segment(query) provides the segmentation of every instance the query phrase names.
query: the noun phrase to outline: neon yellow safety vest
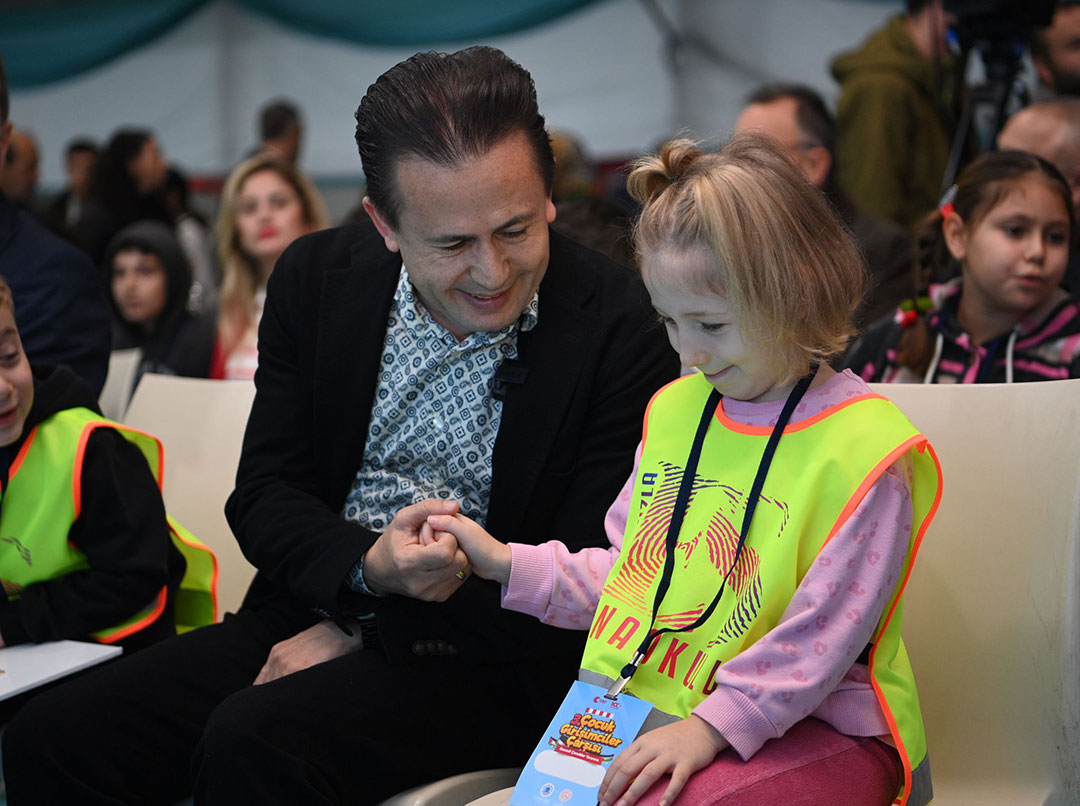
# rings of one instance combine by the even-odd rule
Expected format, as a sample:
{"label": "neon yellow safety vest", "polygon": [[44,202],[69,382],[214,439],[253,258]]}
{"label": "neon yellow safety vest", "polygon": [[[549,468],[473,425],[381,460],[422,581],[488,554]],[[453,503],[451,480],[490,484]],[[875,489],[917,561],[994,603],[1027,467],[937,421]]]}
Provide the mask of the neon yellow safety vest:
{"label": "neon yellow safety vest", "polygon": [[[925,806],[932,798],[925,736],[913,674],[901,636],[902,596],[918,548],[940,500],[940,469],[930,444],[892,403],[878,394],[855,397],[785,428],[769,471],[738,563],[730,575],[724,595],[707,622],[692,631],[661,635],[628,685],[628,692],[655,705],[650,727],[685,717],[715,689],[715,670],[774,628],[820,550],[848,519],[884,470],[909,452],[913,467],[912,491],[914,515],[903,571],[874,633],[870,662],[872,683],[905,768],[905,785],[898,804]],[[697,423],[712,387],[702,375],[679,379],[660,390],[650,403],[645,419],[644,443],[621,552],[606,581],[586,645],[580,678],[606,687],[616,678],[646,635],[666,553],[665,538]],[[728,418],[720,405],[707,433],[678,543],[671,585],[656,618],[656,628],[691,625],[711,602],[734,558],[748,494],[771,429],[738,424]]]}
{"label": "neon yellow safety vest", "polygon": [[[84,454],[89,437],[98,428],[113,428],[139,448],[145,456],[160,489],[163,475],[163,451],[159,440],[151,435],[108,420],[83,407],[59,411],[33,428],[9,469],[8,489],[3,490],[0,514],[0,577],[10,599],[17,599],[22,588],[90,567],[84,554],[68,541],[69,532],[81,513],[81,484]],[[172,519],[168,518],[171,538],[186,560],[186,570],[176,595],[174,608],[178,633],[216,621],[217,561],[212,551]],[[167,587],[163,587],[147,606],[119,624],[92,634],[101,643],[115,643],[154,623],[166,607]]]}

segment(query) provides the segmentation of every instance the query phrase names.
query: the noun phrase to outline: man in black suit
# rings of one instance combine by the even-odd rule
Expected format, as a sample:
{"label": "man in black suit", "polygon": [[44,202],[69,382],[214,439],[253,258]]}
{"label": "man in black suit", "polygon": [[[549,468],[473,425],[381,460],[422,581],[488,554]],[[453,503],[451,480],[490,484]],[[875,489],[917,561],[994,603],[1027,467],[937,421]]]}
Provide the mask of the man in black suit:
{"label": "man in black suit", "polygon": [[419,783],[472,769],[523,764],[574,675],[583,637],[501,609],[499,586],[468,576],[467,560],[451,538],[425,529],[427,514],[461,508],[503,539],[534,544],[557,537],[575,548],[606,545],[602,517],[630,471],[642,415],[652,392],[677,374],[677,360],[666,344],[640,283],[628,271],[550,231],[553,158],[529,73],[494,48],[472,48],[455,54],[419,54],[391,69],[369,88],[357,112],[357,140],[367,180],[366,208],[375,228],[331,230],[301,239],[285,253],[271,277],[260,330],[257,390],[227,516],[246,555],[260,569],[240,613],[41,695],[7,727],[3,748],[9,800],[82,803],[171,802],[194,788],[197,803],[372,803]]}

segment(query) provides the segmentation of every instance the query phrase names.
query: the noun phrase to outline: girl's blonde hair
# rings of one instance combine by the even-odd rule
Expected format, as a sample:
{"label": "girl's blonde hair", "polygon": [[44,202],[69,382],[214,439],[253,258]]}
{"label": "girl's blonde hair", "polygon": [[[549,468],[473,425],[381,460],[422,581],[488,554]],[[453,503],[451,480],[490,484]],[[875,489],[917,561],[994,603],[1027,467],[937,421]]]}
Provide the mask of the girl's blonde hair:
{"label": "girl's blonde hair", "polygon": [[228,354],[252,323],[255,316],[255,298],[261,278],[255,261],[242,250],[236,225],[238,196],[243,185],[252,175],[265,171],[272,171],[293,188],[299,198],[304,221],[312,231],[328,227],[328,217],[321,197],[313,185],[292,165],[270,155],[257,155],[238,165],[227,178],[222,192],[220,209],[215,228],[219,263],[222,269],[222,283],[218,321],[218,337],[224,353]]}
{"label": "girl's blonde hair", "polygon": [[[639,265],[644,267],[643,256],[702,247],[713,256],[708,271],[693,276],[667,277],[691,290],[719,294],[731,302],[739,313],[738,325],[749,337],[772,348],[788,371],[787,381],[806,373],[812,363],[820,363],[841,352],[855,333],[852,317],[863,297],[867,280],[864,260],[838,216],[775,142],[757,132],[737,135],[717,153],[705,153],[692,140],[678,139],[665,144],[658,155],[638,159],[627,181],[630,194],[644,206],[634,228],[634,243]],[[650,272],[666,269],[642,270],[648,282]]]}

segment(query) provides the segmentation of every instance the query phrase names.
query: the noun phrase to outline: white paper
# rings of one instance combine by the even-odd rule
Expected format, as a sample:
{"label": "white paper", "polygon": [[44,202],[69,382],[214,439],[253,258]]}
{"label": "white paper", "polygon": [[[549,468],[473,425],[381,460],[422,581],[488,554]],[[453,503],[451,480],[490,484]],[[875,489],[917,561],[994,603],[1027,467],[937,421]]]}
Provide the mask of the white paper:
{"label": "white paper", "polygon": [[0,700],[3,700],[95,665],[123,653],[120,647],[94,643],[64,640],[39,644],[28,644],[0,648]]}

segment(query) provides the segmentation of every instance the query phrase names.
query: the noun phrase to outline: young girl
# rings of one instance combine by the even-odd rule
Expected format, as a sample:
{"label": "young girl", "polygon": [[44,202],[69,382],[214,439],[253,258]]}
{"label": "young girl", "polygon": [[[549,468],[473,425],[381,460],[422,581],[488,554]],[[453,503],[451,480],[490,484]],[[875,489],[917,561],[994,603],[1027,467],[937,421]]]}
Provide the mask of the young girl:
{"label": "young girl", "polygon": [[869,382],[977,383],[1048,380],[1080,377],[1080,305],[1060,287],[1069,257],[1073,207],[1068,184],[1052,165],[1034,155],[1014,151],[983,155],[963,172],[941,208],[928,219],[921,271],[928,276],[947,260],[959,262],[960,276],[943,284],[931,285],[920,301],[905,303],[893,318],[873,326],[843,361]]}
{"label": "young girl", "polygon": [[925,741],[912,672],[900,636],[900,600],[918,544],[936,506],[940,475],[928,443],[896,409],[850,372],[834,373],[824,361],[847,341],[864,282],[862,263],[848,236],[817,193],[770,140],[743,134],[717,154],[702,154],[687,140],[668,143],[658,157],[641,160],[629,178],[630,193],[645,205],[634,234],[638,258],[652,301],[683,363],[699,371],[663,387],[650,403],[634,470],[605,520],[612,547],[570,554],[559,541],[537,546],[502,544],[462,515],[428,517],[433,533],[453,533],[477,574],[503,584],[502,604],[557,626],[589,630],[580,678],[605,688],[625,676],[627,663],[641,660],[625,690],[655,706],[638,739],[614,761],[600,789],[601,804],[726,804],[803,802],[857,804],[888,804],[902,788],[901,803],[926,804],[931,796]]}

